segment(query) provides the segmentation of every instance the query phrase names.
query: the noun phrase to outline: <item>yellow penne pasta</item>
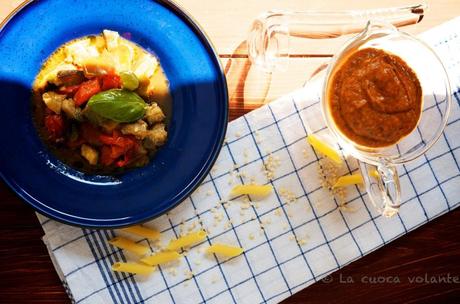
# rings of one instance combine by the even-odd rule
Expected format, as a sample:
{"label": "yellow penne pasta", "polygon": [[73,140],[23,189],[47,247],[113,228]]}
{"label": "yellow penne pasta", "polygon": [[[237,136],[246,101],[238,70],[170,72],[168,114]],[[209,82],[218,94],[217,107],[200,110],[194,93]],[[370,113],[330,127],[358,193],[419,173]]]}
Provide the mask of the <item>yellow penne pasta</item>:
{"label": "yellow penne pasta", "polygon": [[149,265],[153,266],[166,263],[180,258],[181,256],[180,254],[174,251],[166,251],[164,252],[160,252],[150,256],[141,259],[141,262],[146,264]]}
{"label": "yellow penne pasta", "polygon": [[152,229],[142,226],[136,225],[138,226],[135,226],[127,227],[120,230],[143,237],[153,240],[157,240],[160,236],[160,232],[154,229]]}
{"label": "yellow penne pasta", "polygon": [[128,273],[137,274],[147,275],[153,272],[156,268],[151,266],[144,265],[136,263],[129,263],[117,262],[112,265],[112,270],[118,272],[124,272]]}
{"label": "yellow penne pasta", "polygon": [[264,197],[268,196],[271,192],[272,190],[272,186],[270,185],[263,185],[252,184],[248,185],[238,185],[234,187],[231,191],[230,195],[232,196],[247,195],[254,195],[260,197]]}
{"label": "yellow penne pasta", "polygon": [[363,182],[363,177],[360,175],[362,174],[355,174],[351,175],[341,176],[333,186],[333,188],[335,188],[347,186],[357,184],[362,184]]}
{"label": "yellow penne pasta", "polygon": [[190,233],[175,240],[171,240],[169,244],[166,249],[166,250],[170,251],[174,251],[178,250],[183,247],[187,247],[191,245],[199,242],[205,239],[207,235],[205,231],[201,230],[199,231]]}
{"label": "yellow penne pasta", "polygon": [[205,251],[208,253],[212,253],[229,257],[234,257],[239,255],[243,253],[243,249],[239,247],[231,246],[223,244],[213,244]]}
{"label": "yellow penne pasta", "polygon": [[369,170],[369,172],[370,176],[371,176],[377,179],[381,177],[380,176],[379,172],[375,169],[371,170]]}
{"label": "yellow penne pasta", "polygon": [[150,249],[146,246],[139,244],[136,243],[128,239],[120,237],[116,237],[108,241],[110,244],[116,247],[135,253],[139,255],[144,255],[148,253]]}
{"label": "yellow penne pasta", "polygon": [[320,140],[317,136],[313,135],[309,135],[307,138],[308,143],[318,152],[324,155],[334,161],[335,163],[340,164],[342,163],[342,159],[337,151],[324,142]]}

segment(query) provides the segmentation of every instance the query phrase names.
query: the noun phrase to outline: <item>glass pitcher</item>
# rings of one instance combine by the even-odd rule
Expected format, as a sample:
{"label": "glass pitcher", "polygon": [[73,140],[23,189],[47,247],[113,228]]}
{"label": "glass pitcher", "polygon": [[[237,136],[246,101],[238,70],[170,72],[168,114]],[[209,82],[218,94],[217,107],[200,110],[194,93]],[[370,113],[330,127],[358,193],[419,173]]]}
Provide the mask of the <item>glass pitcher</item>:
{"label": "glass pitcher", "polygon": [[[400,31],[393,25],[387,22],[370,20],[362,32],[348,41],[332,59],[329,63],[327,69],[315,76],[316,80],[323,80],[321,101],[319,105],[323,120],[333,139],[343,149],[344,154],[353,156],[358,160],[365,187],[371,201],[380,213],[389,218],[397,213],[401,204],[401,191],[397,169],[398,165],[404,164],[422,155],[438,140],[446,125],[451,105],[451,91],[447,73],[441,61],[431,47],[412,35]],[[381,148],[369,148],[358,145],[342,135],[333,121],[327,102],[327,89],[333,74],[343,61],[352,53],[365,48],[377,48],[398,56],[414,71],[418,78],[421,86],[423,99],[421,116],[417,126],[412,132],[393,145]]]}
{"label": "glass pitcher", "polygon": [[383,20],[395,26],[400,27],[420,22],[423,18],[427,7],[424,3],[412,6],[364,10],[334,11],[295,11],[275,10],[265,12],[258,16],[252,24],[247,40],[249,57],[252,63],[267,72],[271,72],[275,70],[285,70],[288,65],[290,56],[295,56],[292,52],[294,48],[307,51],[301,53],[310,53],[308,39],[328,39],[361,32],[365,27],[368,20]]}
{"label": "glass pitcher", "polygon": [[[326,125],[344,151],[358,159],[365,186],[371,201],[384,216],[390,217],[397,213],[401,202],[401,191],[396,166],[404,164],[422,155],[438,140],[446,125],[451,106],[451,90],[447,73],[441,61],[434,51],[427,44],[411,35],[400,31],[391,24],[380,21],[369,21],[364,31],[345,44],[342,48],[332,59],[325,73],[321,103],[322,114]],[[372,148],[360,146],[342,135],[333,121],[327,102],[327,89],[333,74],[342,60],[354,52],[365,48],[377,48],[398,56],[409,65],[418,77],[422,90],[422,113],[416,128],[409,134],[393,145],[380,148]]]}

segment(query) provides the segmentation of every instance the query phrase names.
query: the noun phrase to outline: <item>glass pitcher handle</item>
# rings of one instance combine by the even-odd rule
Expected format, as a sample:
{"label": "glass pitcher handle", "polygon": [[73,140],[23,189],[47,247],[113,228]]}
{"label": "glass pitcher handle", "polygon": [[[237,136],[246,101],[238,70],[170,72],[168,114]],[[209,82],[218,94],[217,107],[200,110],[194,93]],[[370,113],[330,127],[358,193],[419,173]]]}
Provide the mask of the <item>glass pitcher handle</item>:
{"label": "glass pitcher handle", "polygon": [[392,165],[383,163],[376,166],[359,161],[359,163],[364,182],[365,187],[371,201],[378,211],[385,217],[392,217],[398,213],[401,203],[401,195],[399,177],[396,168]]}

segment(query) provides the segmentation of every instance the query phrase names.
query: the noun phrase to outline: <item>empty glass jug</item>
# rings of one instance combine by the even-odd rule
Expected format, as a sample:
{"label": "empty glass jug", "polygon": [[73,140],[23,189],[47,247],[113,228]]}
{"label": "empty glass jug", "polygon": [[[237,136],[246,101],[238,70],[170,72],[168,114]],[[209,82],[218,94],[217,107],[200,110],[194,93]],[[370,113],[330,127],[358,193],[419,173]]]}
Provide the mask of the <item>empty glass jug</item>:
{"label": "empty glass jug", "polygon": [[424,15],[426,6],[422,4],[413,6],[370,10],[342,11],[285,11],[279,10],[264,12],[253,23],[247,40],[248,44],[248,53],[252,63],[266,71],[281,70],[286,69],[293,46],[309,51],[309,43],[305,38],[314,39],[322,39],[335,38],[343,35],[361,32],[365,27],[368,20],[375,19],[383,20],[398,27],[420,22]]}

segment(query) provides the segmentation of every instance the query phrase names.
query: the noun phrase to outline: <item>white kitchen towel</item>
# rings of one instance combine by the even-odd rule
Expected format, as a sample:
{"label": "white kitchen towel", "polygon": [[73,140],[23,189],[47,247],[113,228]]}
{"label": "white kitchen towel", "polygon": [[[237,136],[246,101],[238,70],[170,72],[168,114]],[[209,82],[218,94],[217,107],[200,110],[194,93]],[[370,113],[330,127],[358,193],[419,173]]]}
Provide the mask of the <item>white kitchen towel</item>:
{"label": "white kitchen towel", "polygon": [[[204,227],[209,233],[207,240],[193,247],[175,264],[160,267],[150,276],[136,276],[111,272],[110,267],[116,261],[138,260],[132,256],[109,245],[107,240],[117,235],[127,235],[117,230],[92,230],[73,227],[39,216],[45,234],[44,239],[56,269],[72,300],[79,303],[277,303],[340,268],[458,206],[460,202],[460,95],[460,17],[425,33],[420,37],[436,49],[449,71],[453,92],[453,107],[445,132],[433,148],[413,162],[399,168],[403,203],[399,214],[390,219],[380,216],[371,205],[365,192],[359,187],[348,187],[344,197],[345,203],[333,199],[327,190],[322,188],[318,173],[319,157],[304,140],[310,130],[317,131],[322,127],[316,121],[312,109],[319,101],[319,84],[281,98],[230,123],[227,134],[227,140],[213,169],[198,189],[174,210],[146,224],[160,230],[162,244],[188,231]],[[252,182],[273,184],[275,190],[270,197],[259,202],[241,198],[228,202],[228,193],[234,185]],[[244,247],[245,252],[241,256],[227,260],[203,254],[203,248],[216,241]],[[348,161],[338,174],[344,174],[357,170],[355,161]],[[133,240],[154,247],[158,245],[140,237]]]}

